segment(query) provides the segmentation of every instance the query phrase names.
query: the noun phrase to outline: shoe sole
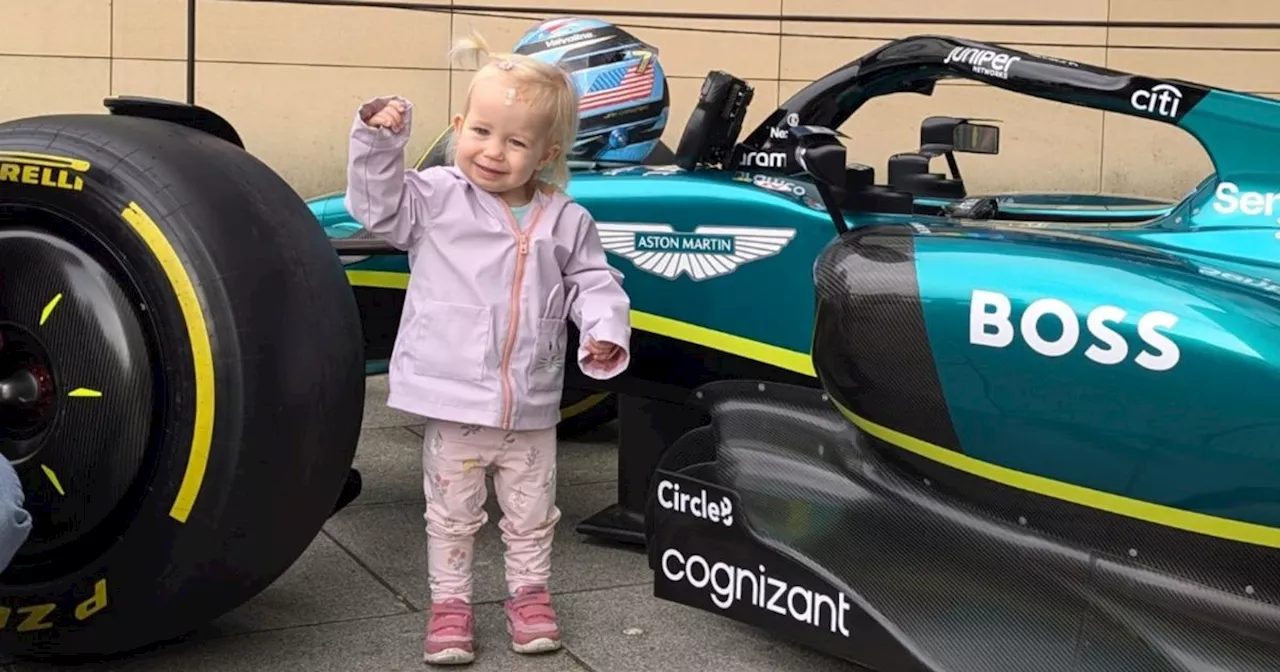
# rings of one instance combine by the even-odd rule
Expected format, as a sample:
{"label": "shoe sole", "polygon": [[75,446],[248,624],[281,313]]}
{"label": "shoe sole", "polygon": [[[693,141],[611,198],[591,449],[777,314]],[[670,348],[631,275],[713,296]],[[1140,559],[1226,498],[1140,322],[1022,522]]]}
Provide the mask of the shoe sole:
{"label": "shoe sole", "polygon": [[561,648],[561,641],[548,638],[537,638],[528,643],[522,644],[512,641],[511,645],[513,650],[518,653],[525,654],[531,654],[546,653],[555,651]]}
{"label": "shoe sole", "polygon": [[510,621],[506,625],[506,630],[508,635],[513,637],[511,644],[512,650],[518,653],[525,654],[531,654],[546,653],[558,650],[562,647],[561,640],[547,637],[541,637],[523,644],[519,643],[514,640],[513,631]]}
{"label": "shoe sole", "polygon": [[467,664],[473,662],[475,657],[474,652],[469,652],[459,648],[452,648],[434,653],[424,653],[423,661],[428,664],[439,665],[454,665]]}

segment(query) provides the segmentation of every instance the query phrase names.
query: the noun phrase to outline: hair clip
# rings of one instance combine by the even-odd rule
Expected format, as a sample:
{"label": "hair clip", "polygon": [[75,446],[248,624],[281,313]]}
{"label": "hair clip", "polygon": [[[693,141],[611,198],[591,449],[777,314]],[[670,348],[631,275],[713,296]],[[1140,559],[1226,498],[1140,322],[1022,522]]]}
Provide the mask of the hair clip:
{"label": "hair clip", "polygon": [[496,63],[496,67],[502,70],[507,71],[514,69],[515,65],[512,61],[507,59],[502,59],[504,60],[500,60]]}

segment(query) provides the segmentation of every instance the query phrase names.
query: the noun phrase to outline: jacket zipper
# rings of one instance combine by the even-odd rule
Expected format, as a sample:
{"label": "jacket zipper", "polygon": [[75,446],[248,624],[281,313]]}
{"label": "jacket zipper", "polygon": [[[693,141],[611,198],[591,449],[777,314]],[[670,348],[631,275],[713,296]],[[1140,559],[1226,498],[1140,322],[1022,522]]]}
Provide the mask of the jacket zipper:
{"label": "jacket zipper", "polygon": [[526,258],[528,254],[529,241],[540,221],[542,207],[538,205],[532,213],[526,230],[521,232],[509,205],[504,200],[503,205],[506,211],[511,229],[516,236],[518,245],[516,265],[511,295],[509,329],[504,347],[501,365],[503,394],[502,417],[502,429],[509,430],[513,411],[513,386],[510,375],[511,358],[519,324],[519,307],[522,289]]}

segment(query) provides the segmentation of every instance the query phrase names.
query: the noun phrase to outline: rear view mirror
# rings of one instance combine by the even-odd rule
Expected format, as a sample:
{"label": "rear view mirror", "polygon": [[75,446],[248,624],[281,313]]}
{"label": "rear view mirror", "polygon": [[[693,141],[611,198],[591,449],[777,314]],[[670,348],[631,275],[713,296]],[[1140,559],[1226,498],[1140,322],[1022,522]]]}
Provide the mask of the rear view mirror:
{"label": "rear view mirror", "polygon": [[945,116],[930,116],[922,121],[920,133],[921,146],[918,153],[930,159],[939,156],[945,157],[952,179],[958,181],[962,179],[955,153],[999,154],[999,127],[993,125],[976,123],[969,119]]}
{"label": "rear view mirror", "polygon": [[844,183],[844,175],[847,152],[839,138],[845,136],[837,131],[823,127],[798,126],[791,129],[791,135],[795,138],[797,146],[795,156],[800,168],[806,173],[820,181],[832,186],[842,187]]}
{"label": "rear view mirror", "polygon": [[838,234],[842,234],[848,230],[843,214],[838,205],[844,192],[847,149],[840,141],[844,135],[837,130],[814,126],[794,126],[789,132],[796,142],[795,155],[796,162],[805,173],[814,178],[814,184]]}
{"label": "rear view mirror", "polygon": [[954,152],[988,154],[998,154],[1000,129],[994,125],[978,123],[975,121],[996,121],[991,119],[977,120],[945,116],[931,116],[923,120],[920,131],[920,153],[933,157]]}
{"label": "rear view mirror", "polygon": [[999,154],[1000,129],[996,125],[978,124],[966,121],[958,124],[954,127],[952,142],[953,151],[966,153],[987,154]]}

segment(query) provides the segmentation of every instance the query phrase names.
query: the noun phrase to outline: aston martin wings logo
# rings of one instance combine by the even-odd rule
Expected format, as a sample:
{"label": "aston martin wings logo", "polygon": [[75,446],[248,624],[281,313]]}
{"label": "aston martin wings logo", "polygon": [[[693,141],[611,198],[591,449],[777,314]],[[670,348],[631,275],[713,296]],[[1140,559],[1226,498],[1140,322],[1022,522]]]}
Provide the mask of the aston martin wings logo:
{"label": "aston martin wings logo", "polygon": [[659,276],[674,280],[683,274],[696,281],[722,276],[733,272],[746,263],[778,254],[795,236],[795,229],[736,226],[699,226],[690,233],[678,232],[669,224],[600,222],[597,226],[603,246],[607,251],[629,259],[636,267]]}

